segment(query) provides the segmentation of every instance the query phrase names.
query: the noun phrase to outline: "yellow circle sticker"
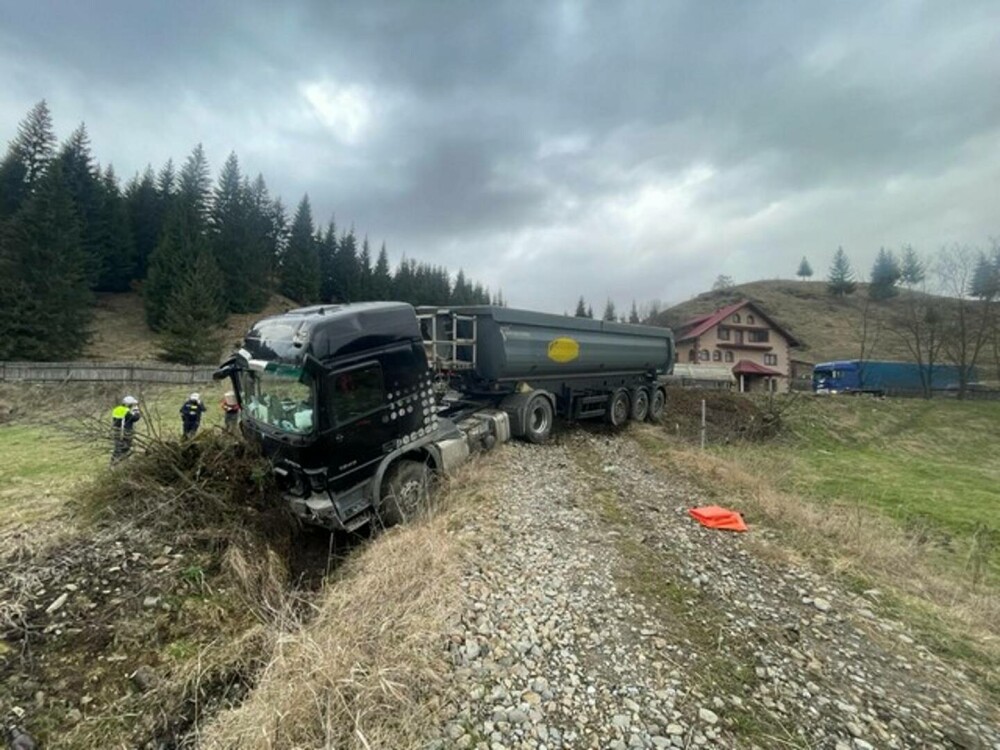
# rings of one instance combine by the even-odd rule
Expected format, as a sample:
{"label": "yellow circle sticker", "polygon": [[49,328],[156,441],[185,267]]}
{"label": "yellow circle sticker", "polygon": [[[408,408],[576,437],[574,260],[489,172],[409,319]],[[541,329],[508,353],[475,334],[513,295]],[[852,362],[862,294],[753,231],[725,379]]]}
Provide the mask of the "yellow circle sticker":
{"label": "yellow circle sticker", "polygon": [[561,363],[571,362],[579,357],[579,344],[576,340],[566,337],[561,337],[555,339],[548,344],[548,358],[553,361]]}

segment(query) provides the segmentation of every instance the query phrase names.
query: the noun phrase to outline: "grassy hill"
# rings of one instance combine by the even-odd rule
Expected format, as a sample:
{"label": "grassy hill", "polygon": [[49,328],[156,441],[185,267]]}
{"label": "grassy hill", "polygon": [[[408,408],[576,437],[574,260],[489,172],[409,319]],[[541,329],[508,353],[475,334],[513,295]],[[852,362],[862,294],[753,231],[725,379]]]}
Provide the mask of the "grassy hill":
{"label": "grassy hill", "polygon": [[[860,357],[861,335],[866,305],[868,309],[870,338],[874,329],[874,344],[869,337],[872,359],[911,360],[912,356],[901,339],[892,331],[889,320],[902,309],[903,300],[899,297],[883,301],[868,300],[868,285],[859,283],[856,294],[837,299],[828,293],[825,281],[766,280],[743,284],[724,290],[706,292],[662,312],[651,321],[655,324],[673,327],[688,319],[711,312],[726,305],[744,299],[756,302],[771,316],[803,342],[803,346],[793,356],[813,363],[842,358]],[[981,362],[981,369],[994,370],[991,362]],[[991,377],[993,372],[982,372],[982,378]]]}
{"label": "grassy hill", "polygon": [[[158,359],[161,348],[160,337],[147,327],[142,298],[138,293],[99,294],[90,330],[90,338],[80,359],[88,361],[148,361]],[[228,353],[243,336],[254,321],[264,316],[278,313],[299,306],[282,296],[274,295],[264,310],[256,313],[230,315],[223,329],[221,354]]]}

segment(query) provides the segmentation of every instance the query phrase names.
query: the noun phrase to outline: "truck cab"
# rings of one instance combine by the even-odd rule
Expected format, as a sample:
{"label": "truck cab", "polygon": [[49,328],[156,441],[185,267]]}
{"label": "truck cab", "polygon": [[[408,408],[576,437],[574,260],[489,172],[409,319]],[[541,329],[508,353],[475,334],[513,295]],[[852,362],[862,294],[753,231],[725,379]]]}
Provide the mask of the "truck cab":
{"label": "truck cab", "polygon": [[840,393],[849,393],[861,390],[860,368],[857,362],[847,361],[834,361],[815,365],[812,378],[812,387],[815,394],[822,395],[832,395]]}
{"label": "truck cab", "polygon": [[394,481],[393,465],[405,459],[409,477],[425,482],[427,471],[448,462],[439,445],[463,436],[453,422],[440,416],[418,322],[413,307],[402,303],[376,302],[358,304],[313,306],[259,320],[246,335],[242,348],[216,372],[216,378],[231,378],[243,409],[245,436],[259,444],[272,463],[279,482],[294,511],[307,520],[331,528],[354,529],[374,519],[383,504],[386,487]]}

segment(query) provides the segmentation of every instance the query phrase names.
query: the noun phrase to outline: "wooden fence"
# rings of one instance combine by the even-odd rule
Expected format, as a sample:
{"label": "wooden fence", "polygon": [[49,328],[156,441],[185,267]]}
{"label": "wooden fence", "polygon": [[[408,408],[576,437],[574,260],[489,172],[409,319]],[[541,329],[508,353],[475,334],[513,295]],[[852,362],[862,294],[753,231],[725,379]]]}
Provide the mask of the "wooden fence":
{"label": "wooden fence", "polygon": [[186,366],[155,362],[118,363],[114,362],[0,362],[0,382],[50,382],[54,383],[75,382],[138,383],[195,384],[211,382],[215,366]]}

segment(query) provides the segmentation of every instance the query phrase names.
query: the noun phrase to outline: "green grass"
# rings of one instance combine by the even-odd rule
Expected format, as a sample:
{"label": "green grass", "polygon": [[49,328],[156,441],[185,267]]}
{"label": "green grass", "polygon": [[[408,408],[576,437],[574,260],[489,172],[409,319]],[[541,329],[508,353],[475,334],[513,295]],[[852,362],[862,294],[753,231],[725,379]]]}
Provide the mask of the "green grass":
{"label": "green grass", "polygon": [[957,565],[966,565],[979,554],[994,576],[1000,572],[1000,480],[1000,402],[904,399],[834,398],[827,399],[803,398],[784,415],[790,432],[778,441],[761,445],[712,449],[765,472],[774,479],[778,488],[812,501],[873,509],[898,522],[907,531],[922,538]]}

